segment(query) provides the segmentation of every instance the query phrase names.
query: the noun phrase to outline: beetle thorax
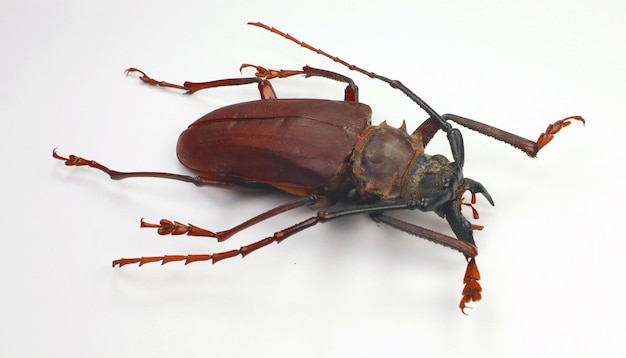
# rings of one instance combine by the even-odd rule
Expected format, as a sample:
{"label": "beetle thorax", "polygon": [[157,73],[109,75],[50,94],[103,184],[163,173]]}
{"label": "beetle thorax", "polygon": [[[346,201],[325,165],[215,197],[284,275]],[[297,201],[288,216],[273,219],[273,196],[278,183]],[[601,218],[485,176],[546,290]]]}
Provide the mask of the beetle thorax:
{"label": "beetle thorax", "polygon": [[391,127],[384,122],[378,126],[372,127],[365,131],[356,146],[351,158],[351,175],[354,181],[356,189],[358,195],[364,198],[373,197],[383,200],[394,200],[401,197],[402,187],[402,180],[413,158],[424,153],[420,136],[410,136],[403,127],[399,129]]}

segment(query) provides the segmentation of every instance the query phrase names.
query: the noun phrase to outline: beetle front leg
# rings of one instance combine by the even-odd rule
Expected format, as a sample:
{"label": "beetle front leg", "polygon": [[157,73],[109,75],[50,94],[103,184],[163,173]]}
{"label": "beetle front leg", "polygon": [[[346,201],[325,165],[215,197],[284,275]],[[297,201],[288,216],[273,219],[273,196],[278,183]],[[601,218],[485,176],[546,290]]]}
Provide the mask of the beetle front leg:
{"label": "beetle front leg", "polygon": [[464,285],[462,292],[462,298],[459,305],[462,313],[466,314],[464,310],[468,308],[467,303],[479,301],[482,297],[482,288],[478,282],[480,275],[475,258],[479,254],[476,246],[464,241],[409,223],[381,213],[369,215],[374,221],[383,223],[410,234],[453,249],[463,253],[468,262],[463,281]]}
{"label": "beetle front leg", "polygon": [[[570,125],[573,120],[581,121],[584,125],[585,121],[582,116],[570,116],[549,125],[544,133],[541,133],[536,141],[532,141],[522,137],[486,124],[467,118],[451,114],[445,114],[441,117],[447,120],[452,121],[458,124],[513,146],[524,152],[531,157],[536,157],[538,151],[550,142],[556,134],[563,128]],[[431,117],[420,125],[413,134],[419,133],[422,137],[422,139],[425,147],[439,129],[436,118]]]}
{"label": "beetle front leg", "polygon": [[443,117],[447,120],[451,120],[461,125],[511,145],[521,150],[531,157],[536,157],[538,151],[550,142],[556,134],[563,128],[570,125],[572,120],[581,121],[584,125],[585,121],[582,116],[570,116],[549,125],[544,133],[541,133],[536,141],[532,141],[522,137],[479,122],[466,118],[451,114],[445,114]]}
{"label": "beetle front leg", "polygon": [[441,233],[415,225],[382,213],[376,213],[369,216],[375,221],[383,223],[410,234],[444,246],[460,252],[467,257],[474,257],[478,255],[478,251],[475,245]]}

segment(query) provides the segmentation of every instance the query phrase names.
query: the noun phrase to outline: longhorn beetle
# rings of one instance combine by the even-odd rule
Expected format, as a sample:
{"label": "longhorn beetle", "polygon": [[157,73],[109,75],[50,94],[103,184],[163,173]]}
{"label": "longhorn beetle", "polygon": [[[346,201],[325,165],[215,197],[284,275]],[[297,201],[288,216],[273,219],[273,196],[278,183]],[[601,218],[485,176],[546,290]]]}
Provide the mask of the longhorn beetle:
{"label": "longhorn beetle", "polygon": [[[471,207],[475,219],[479,217],[473,206],[479,193],[493,206],[493,200],[483,185],[463,176],[464,150],[462,134],[448,122],[453,122],[516,147],[531,157],[552,140],[555,134],[575,120],[585,122],[581,116],[570,116],[549,125],[535,142],[479,122],[452,114],[440,115],[402,83],[352,65],[274,28],[257,22],[248,24],[267,30],[362,74],[386,83],[402,92],[428,114],[428,118],[410,135],[404,122],[400,128],[393,128],[384,122],[376,126],[371,125],[371,110],[368,105],[358,102],[358,89],[353,80],[335,72],[305,66],[300,70],[275,70],[244,63],[240,69],[251,67],[257,70],[254,77],[227,79],[200,83],[186,82],[182,85],[154,80],[139,69],[129,68],[125,73],[138,73],[140,80],[150,85],[179,89],[191,94],[203,89],[257,83],[261,99],[227,106],[210,112],[193,123],[180,135],[177,146],[177,156],[181,163],[199,175],[193,176],[156,172],[121,172],[113,170],[97,162],[72,155],[66,158],[53,151],[53,158],[65,161],[66,166],[88,166],[103,171],[115,180],[140,177],[155,177],[190,182],[198,186],[228,184],[277,189],[301,198],[265,212],[228,230],[214,232],[189,224],[163,219],[157,224],[141,221],[141,227],[156,228],[160,235],[186,235],[213,237],[220,242],[245,229],[276,215],[306,205],[318,211],[312,217],[239,249],[211,254],[169,255],[153,257],[125,258],[113,261],[113,267],[134,264],[208,261],[215,263],[224,259],[248,254],[273,242],[279,242],[318,223],[350,215],[367,214],[373,220],[461,252],[468,261],[460,305],[463,314],[467,303],[481,299],[480,277],[475,258],[478,254],[472,232],[483,228],[472,224],[461,213],[462,204]],[[347,83],[343,101],[314,99],[278,99],[269,80],[295,75],[316,76]],[[414,210],[431,211],[447,221],[456,237],[451,237],[387,215],[388,210]],[[451,150],[452,162],[442,155],[425,155],[424,148],[439,130],[445,131]],[[471,202],[465,203],[462,196],[468,190],[471,194]]]}

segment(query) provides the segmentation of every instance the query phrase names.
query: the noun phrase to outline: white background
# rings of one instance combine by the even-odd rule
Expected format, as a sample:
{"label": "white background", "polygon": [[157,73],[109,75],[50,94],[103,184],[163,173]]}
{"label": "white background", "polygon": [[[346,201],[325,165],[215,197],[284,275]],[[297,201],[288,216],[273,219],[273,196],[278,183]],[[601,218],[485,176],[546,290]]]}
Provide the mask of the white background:
{"label": "white background", "polygon": [[[3,207],[0,270],[0,357],[197,357],[491,356],[495,357],[622,356],[624,320],[624,156],[626,84],[626,5],[619,1],[529,1],[518,4],[496,1],[262,1],[100,1],[6,1],[0,5],[0,114],[2,129]],[[263,238],[312,214],[307,210],[285,214],[218,245],[212,238],[160,237],[152,230],[139,230],[139,220],[176,219],[219,231],[290,199],[283,195],[208,188],[154,178],[114,182],[95,170],[67,167],[51,157],[52,149],[97,160],[117,170],[185,172],[173,153],[178,135],[189,123],[214,108],[259,97],[255,86],[215,89],[189,96],[147,86],[122,71],[134,65],[156,78],[177,82],[239,77],[238,65],[248,62],[274,68],[297,69],[306,64],[348,74],[359,83],[362,101],[373,106],[375,123],[385,120],[397,127],[404,118],[412,130],[427,116],[400,93],[245,22],[263,21],[359,66],[404,82],[440,113],[454,112],[533,139],[550,123],[569,115],[584,115],[588,125],[575,124],[566,129],[535,159],[491,139],[463,130],[466,146],[465,175],[482,182],[494,197],[496,208],[480,200],[482,232],[476,232],[484,297],[465,317],[457,309],[466,261],[458,253],[377,224],[361,216],[321,225],[240,259],[227,260],[213,266],[205,263],[132,266],[112,270],[111,260],[123,257],[227,251]],[[293,78],[273,82],[280,97],[342,98],[343,85],[322,79]],[[415,212],[402,217],[449,234],[445,223],[434,215]],[[427,152],[449,154],[445,139],[438,136]]]}

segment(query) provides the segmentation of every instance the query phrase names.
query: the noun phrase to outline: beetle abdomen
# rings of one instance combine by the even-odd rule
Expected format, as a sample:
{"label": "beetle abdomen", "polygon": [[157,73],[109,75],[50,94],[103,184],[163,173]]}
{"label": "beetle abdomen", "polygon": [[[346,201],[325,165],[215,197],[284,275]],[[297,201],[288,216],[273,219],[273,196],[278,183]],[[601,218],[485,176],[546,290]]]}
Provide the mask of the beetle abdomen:
{"label": "beetle abdomen", "polygon": [[277,99],[273,100],[261,100],[236,104],[218,109],[202,117],[187,128],[180,136],[177,147],[177,154],[181,163],[193,170],[218,182],[238,184],[247,181],[269,184],[282,190],[301,195],[330,192],[346,186],[347,177],[347,162],[357,140],[352,135],[360,133],[370,125],[371,109],[362,103],[310,99]]}

